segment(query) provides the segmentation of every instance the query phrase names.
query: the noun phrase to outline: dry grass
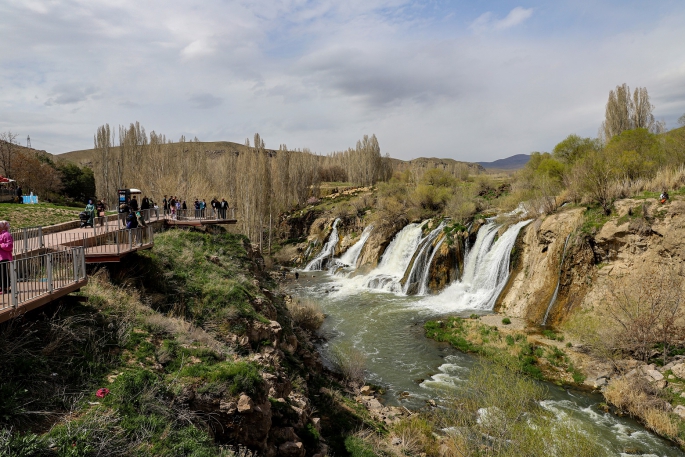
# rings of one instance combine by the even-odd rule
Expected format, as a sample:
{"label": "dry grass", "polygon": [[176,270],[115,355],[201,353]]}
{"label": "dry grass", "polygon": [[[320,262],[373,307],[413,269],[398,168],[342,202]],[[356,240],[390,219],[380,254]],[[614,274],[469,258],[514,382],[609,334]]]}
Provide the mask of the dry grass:
{"label": "dry grass", "polygon": [[318,303],[311,300],[299,298],[291,300],[287,303],[287,307],[294,321],[303,329],[313,332],[319,329],[323,323],[325,317]]}
{"label": "dry grass", "polygon": [[610,380],[604,395],[608,402],[620,409],[643,421],[646,427],[663,436],[674,437],[678,436],[678,422],[674,416],[666,410],[666,402],[657,396],[658,392],[645,380],[639,377],[629,378],[621,377]]}
{"label": "dry grass", "polygon": [[339,344],[330,350],[332,361],[347,381],[354,385],[360,386],[364,384],[366,373],[366,364],[367,360],[366,355],[359,350],[355,348],[350,344]]}

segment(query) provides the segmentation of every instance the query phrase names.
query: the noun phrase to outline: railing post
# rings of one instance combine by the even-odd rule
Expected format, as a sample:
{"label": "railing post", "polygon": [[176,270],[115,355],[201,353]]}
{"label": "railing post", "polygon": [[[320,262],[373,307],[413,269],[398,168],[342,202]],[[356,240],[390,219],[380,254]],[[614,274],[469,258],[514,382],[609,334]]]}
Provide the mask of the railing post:
{"label": "railing post", "polygon": [[78,280],[78,268],[75,256],[74,257],[74,252],[76,248],[72,248],[72,252],[71,250],[72,255],[72,259],[74,275],[74,282],[77,282]]}
{"label": "railing post", "polygon": [[41,249],[45,247],[44,244],[42,228],[42,226],[39,226],[38,229],[39,245]]}
{"label": "railing post", "polygon": [[16,309],[18,306],[17,273],[16,269],[17,267],[17,261],[15,260],[9,262],[10,271],[11,291],[11,296],[12,306]]}
{"label": "railing post", "polygon": [[24,251],[25,253],[28,252],[28,228],[24,228],[23,230],[22,228],[23,233],[24,245]]}
{"label": "railing post", "polygon": [[133,241],[132,233],[132,230],[128,230],[129,251],[133,250],[132,249]]}
{"label": "railing post", "polygon": [[53,267],[52,254],[48,252],[46,259],[47,272],[48,292],[51,293],[53,292]]}

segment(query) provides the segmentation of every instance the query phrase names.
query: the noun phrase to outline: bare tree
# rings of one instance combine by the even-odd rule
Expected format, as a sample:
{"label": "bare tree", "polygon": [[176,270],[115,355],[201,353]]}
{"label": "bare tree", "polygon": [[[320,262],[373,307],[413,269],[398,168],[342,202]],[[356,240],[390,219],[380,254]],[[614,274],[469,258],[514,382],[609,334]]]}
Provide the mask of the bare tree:
{"label": "bare tree", "polygon": [[602,126],[604,137],[606,141],[626,130],[632,129],[631,111],[632,113],[632,102],[629,88],[625,82],[622,86],[617,86],[615,91],[611,89],[605,112],[605,120]]}
{"label": "bare tree", "polygon": [[639,128],[644,128],[653,133],[659,133],[664,131],[664,122],[656,122],[652,113],[654,107],[650,102],[649,95],[646,87],[636,88],[631,98],[630,88],[625,83],[610,92],[605,112],[605,120],[600,128],[600,132],[605,142],[624,131]]}
{"label": "bare tree", "polygon": [[10,131],[0,133],[0,166],[2,169],[4,176],[11,177],[13,173],[13,167],[18,151],[17,134]]}

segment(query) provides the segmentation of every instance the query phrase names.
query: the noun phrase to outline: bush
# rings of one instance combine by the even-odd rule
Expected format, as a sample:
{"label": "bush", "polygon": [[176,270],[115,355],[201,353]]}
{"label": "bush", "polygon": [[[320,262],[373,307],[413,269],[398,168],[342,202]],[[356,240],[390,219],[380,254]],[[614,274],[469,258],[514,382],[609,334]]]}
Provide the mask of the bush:
{"label": "bush", "polygon": [[362,352],[355,348],[350,344],[339,344],[331,349],[331,360],[347,381],[356,385],[364,384],[366,367],[366,356]]}
{"label": "bush", "polygon": [[376,457],[377,455],[374,451],[372,447],[366,443],[360,438],[355,436],[350,436],[345,439],[345,448],[348,452],[351,457]]}
{"label": "bush", "polygon": [[502,319],[502,323],[505,325],[507,325],[511,324],[511,322],[510,318],[506,317]]}
{"label": "bush", "polygon": [[318,330],[321,326],[325,317],[318,303],[310,300],[300,299],[290,301],[287,306],[295,323],[304,329],[312,332]]}

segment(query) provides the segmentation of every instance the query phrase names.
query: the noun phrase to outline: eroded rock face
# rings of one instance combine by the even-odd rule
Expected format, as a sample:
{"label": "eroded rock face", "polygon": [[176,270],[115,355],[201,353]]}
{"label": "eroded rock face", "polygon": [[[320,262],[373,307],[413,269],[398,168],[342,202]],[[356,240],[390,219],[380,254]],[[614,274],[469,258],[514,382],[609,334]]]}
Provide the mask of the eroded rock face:
{"label": "eroded rock face", "polygon": [[[452,282],[460,278],[463,272],[464,257],[463,248],[463,237],[459,235],[451,237],[450,243],[446,240],[439,246],[437,251],[430,266],[429,278],[430,278],[428,286],[431,293],[437,293],[441,291]],[[441,237],[436,241],[440,241]]]}
{"label": "eroded rock face", "polygon": [[[516,271],[512,272],[509,282],[498,301],[501,310],[505,310],[508,315],[524,318],[541,324],[559,279],[560,265],[567,237],[572,233],[583,218],[584,209],[580,208],[560,212],[535,221],[524,228],[521,232],[517,247],[518,263]],[[553,308],[563,308],[568,301],[568,286],[573,282],[573,278],[562,275],[560,291]],[[569,239],[567,250],[562,271],[571,270],[566,268],[576,261],[570,251],[579,249]]]}
{"label": "eroded rock face", "polygon": [[406,221],[388,221],[382,224],[376,224],[361,252],[357,264],[359,270],[368,271],[376,267],[383,253],[394,237],[404,226]]}

